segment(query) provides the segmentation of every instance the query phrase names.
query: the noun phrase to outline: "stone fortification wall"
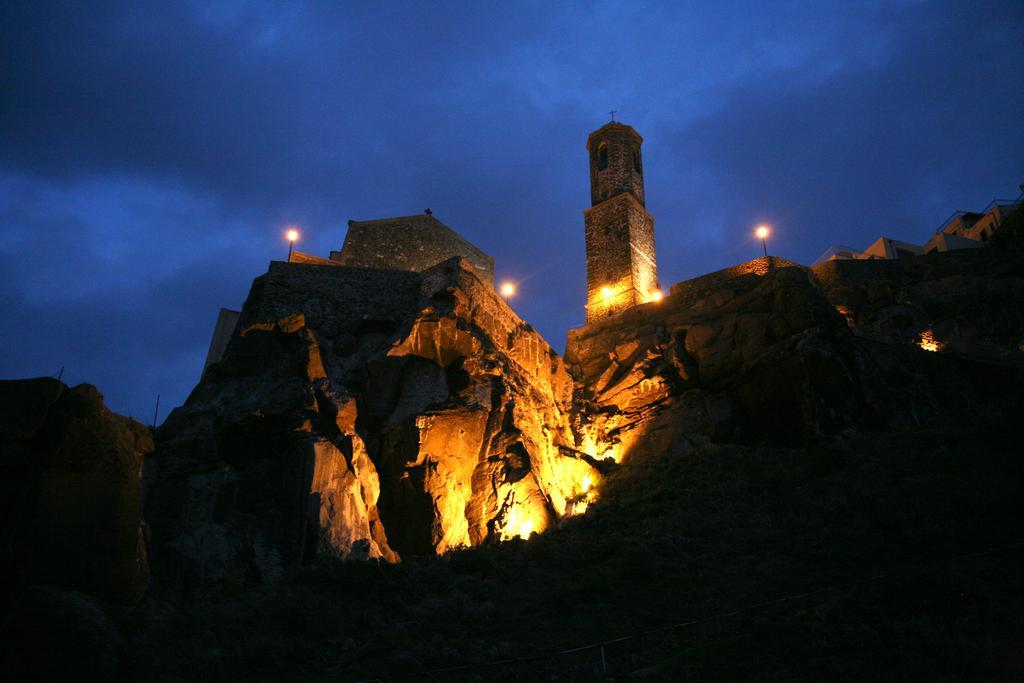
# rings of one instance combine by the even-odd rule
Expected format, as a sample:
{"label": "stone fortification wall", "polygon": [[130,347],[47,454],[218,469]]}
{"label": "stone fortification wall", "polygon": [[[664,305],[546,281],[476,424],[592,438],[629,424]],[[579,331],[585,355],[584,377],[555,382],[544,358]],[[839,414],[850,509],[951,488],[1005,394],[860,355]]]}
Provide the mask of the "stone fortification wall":
{"label": "stone fortification wall", "polygon": [[220,308],[204,365],[203,372],[213,364],[220,361],[235,330],[240,316],[240,311]]}
{"label": "stone fortification wall", "polygon": [[243,309],[239,329],[244,330],[259,323],[269,323],[301,313],[307,322],[331,334],[382,325],[386,322],[400,320],[419,301],[421,278],[418,273],[396,270],[381,270],[333,265],[328,266],[272,261],[267,273],[255,279]]}
{"label": "stone fortification wall", "polygon": [[331,260],[345,266],[368,268],[389,269],[420,272],[454,257],[461,257],[469,263],[483,280],[493,286],[494,274],[494,259],[471,244],[454,231],[429,214],[365,221],[349,221],[349,228],[341,251],[331,253]]}
{"label": "stone fortification wall", "polygon": [[672,285],[670,292],[675,301],[691,300],[704,296],[713,296],[717,289],[735,278],[747,275],[765,276],[771,269],[789,267],[807,270],[806,266],[778,257],[770,256],[755,259]]}

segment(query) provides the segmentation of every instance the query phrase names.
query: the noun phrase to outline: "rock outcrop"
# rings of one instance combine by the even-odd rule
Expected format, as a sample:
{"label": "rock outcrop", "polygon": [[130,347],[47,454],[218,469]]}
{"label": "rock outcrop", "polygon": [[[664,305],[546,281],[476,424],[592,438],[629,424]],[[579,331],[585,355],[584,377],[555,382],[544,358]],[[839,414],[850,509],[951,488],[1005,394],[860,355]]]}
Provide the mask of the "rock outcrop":
{"label": "rock outcrop", "polygon": [[[864,290],[839,277],[823,286],[807,268],[772,258],[758,260],[676,285],[663,301],[638,306],[618,316],[570,332],[566,360],[577,382],[575,426],[582,439],[599,447],[601,454],[619,462],[635,452],[657,453],[673,442],[769,442],[787,445],[873,426],[913,424],[945,412],[949,415],[981,393],[1015,380],[1024,354],[1005,351],[978,360],[952,354],[927,353],[909,339],[877,339],[869,334],[857,335],[856,319],[843,314],[845,305]],[[1022,279],[1007,276],[1004,293],[1020,307]],[[838,305],[830,296],[844,298]]]}
{"label": "rock outcrop", "polygon": [[243,309],[238,331],[220,363],[211,366],[184,406],[176,409],[158,431],[158,451],[147,461],[146,516],[153,528],[152,559],[164,582],[184,591],[218,580],[273,577],[284,567],[323,555],[390,560],[538,533],[579,508],[599,475],[586,454],[579,452],[571,429],[572,381],[558,355],[461,260],[455,259],[420,273],[273,262],[268,273],[256,280]]}
{"label": "rock outcrop", "polygon": [[[484,283],[470,266],[457,258],[419,273],[310,263],[275,263],[254,283],[232,341],[183,406],[175,410],[158,432],[157,449],[146,465],[146,517],[153,529],[150,555],[163,586],[184,592],[223,580],[274,578],[283,568],[322,556],[389,561],[530,535],[585,509],[602,472],[634,455],[663,452],[669,445],[720,442],[794,444],[885,426],[918,424],[955,411],[986,393],[1016,385],[1024,355],[1019,348],[1024,290],[1019,262],[1005,254],[976,251],[897,262],[836,264],[810,269],[779,259],[760,259],[673,286],[669,296],[570,332],[565,362]],[[920,343],[925,328],[949,342],[940,354]]]}
{"label": "rock outcrop", "polygon": [[0,381],[0,499],[3,511],[3,569],[13,578],[4,587],[19,593],[27,584],[44,584],[79,591],[120,603],[134,603],[145,592],[149,576],[143,534],[140,484],[143,456],[153,450],[151,430],[135,421],[109,412],[96,388],[85,384],[70,388],[55,379],[41,378],[28,380]]}
{"label": "rock outcrop", "polygon": [[1007,250],[988,248],[954,251],[898,260],[850,261],[829,261],[812,268],[814,278],[828,299],[847,320],[854,333],[862,337],[894,344],[916,345],[925,349],[985,359],[1012,361],[1024,353],[1024,259]]}
{"label": "rock outcrop", "polygon": [[53,681],[57,680],[96,681],[127,680],[126,663],[129,648],[102,601],[80,592],[59,590],[50,586],[32,586],[18,593],[0,625],[0,665],[7,679],[15,681]]}

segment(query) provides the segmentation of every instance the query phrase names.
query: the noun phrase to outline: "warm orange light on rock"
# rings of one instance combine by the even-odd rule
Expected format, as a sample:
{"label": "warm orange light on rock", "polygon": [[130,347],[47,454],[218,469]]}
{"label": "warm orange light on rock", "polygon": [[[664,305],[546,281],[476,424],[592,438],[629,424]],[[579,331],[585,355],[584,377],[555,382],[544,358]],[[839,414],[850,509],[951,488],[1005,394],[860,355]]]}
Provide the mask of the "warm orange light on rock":
{"label": "warm orange light on rock", "polygon": [[933,332],[930,330],[924,330],[919,337],[918,344],[921,349],[932,352],[937,352],[941,350],[942,345],[939,341],[935,339]]}
{"label": "warm orange light on rock", "polygon": [[602,297],[606,300],[610,300],[614,296],[614,292],[611,288],[607,287],[603,287],[601,290]]}
{"label": "warm orange light on rock", "polygon": [[589,474],[584,474],[579,483],[578,493],[567,501],[565,516],[568,517],[580,515],[586,512],[590,504],[594,502],[598,496],[598,492],[594,485],[594,478]]}
{"label": "warm orange light on rock", "polygon": [[500,534],[500,540],[505,541],[517,538],[528,539],[532,533],[543,531],[545,525],[542,520],[539,524],[522,505],[517,503],[508,510]]}

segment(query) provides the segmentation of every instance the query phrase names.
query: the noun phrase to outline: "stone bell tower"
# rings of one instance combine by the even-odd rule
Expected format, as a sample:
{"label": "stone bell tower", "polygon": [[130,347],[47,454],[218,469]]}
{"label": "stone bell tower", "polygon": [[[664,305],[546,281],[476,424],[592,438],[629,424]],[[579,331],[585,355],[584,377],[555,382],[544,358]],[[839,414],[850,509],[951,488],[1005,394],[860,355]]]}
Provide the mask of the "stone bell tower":
{"label": "stone bell tower", "polygon": [[584,211],[587,272],[587,295],[586,318],[587,323],[612,315],[635,305],[660,298],[658,283],[653,225],[653,218],[645,209],[641,147],[643,139],[631,126],[612,121],[590,134],[586,145],[589,153],[592,207]]}

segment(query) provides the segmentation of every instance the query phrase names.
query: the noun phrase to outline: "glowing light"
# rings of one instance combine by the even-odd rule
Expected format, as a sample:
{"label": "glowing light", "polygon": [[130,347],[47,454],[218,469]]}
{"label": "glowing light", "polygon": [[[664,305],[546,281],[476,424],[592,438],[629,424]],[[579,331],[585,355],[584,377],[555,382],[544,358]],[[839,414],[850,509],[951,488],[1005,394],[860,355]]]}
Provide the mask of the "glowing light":
{"label": "glowing light", "polygon": [[501,531],[500,537],[503,542],[515,538],[529,539],[530,535],[543,529],[544,524],[542,522],[539,529],[535,520],[523,509],[521,505],[517,504],[510,509],[508,513]]}
{"label": "glowing light", "polygon": [[661,300],[663,296],[661,292],[656,290],[650,294],[649,300],[653,302],[657,302]]}
{"label": "glowing light", "polygon": [[299,237],[299,233],[297,229],[292,228],[287,230],[286,235],[289,242],[295,242]]}
{"label": "glowing light", "polygon": [[607,287],[603,287],[601,290],[601,296],[606,300],[610,300],[614,296],[614,292],[611,288]]}
{"label": "glowing light", "polygon": [[503,282],[500,287],[500,292],[503,297],[509,298],[515,295],[516,291],[516,285],[511,282]]}
{"label": "glowing light", "polygon": [[919,347],[925,351],[936,352],[940,351],[943,345],[935,338],[933,332],[930,330],[926,330],[920,333],[918,343]]}
{"label": "glowing light", "polygon": [[770,231],[769,227],[765,225],[757,226],[756,232],[756,236],[761,239],[766,239],[769,235]]}
{"label": "glowing light", "polygon": [[592,475],[588,473],[582,476],[579,485],[579,493],[568,499],[565,512],[565,516],[570,517],[584,514],[587,510],[590,504],[594,502],[598,496],[598,492],[594,485],[594,481]]}
{"label": "glowing light", "polygon": [[835,308],[838,313],[843,316],[847,323],[852,325],[854,322],[854,317],[852,311],[848,307],[841,305],[836,305]]}

